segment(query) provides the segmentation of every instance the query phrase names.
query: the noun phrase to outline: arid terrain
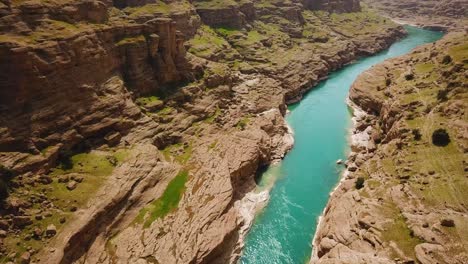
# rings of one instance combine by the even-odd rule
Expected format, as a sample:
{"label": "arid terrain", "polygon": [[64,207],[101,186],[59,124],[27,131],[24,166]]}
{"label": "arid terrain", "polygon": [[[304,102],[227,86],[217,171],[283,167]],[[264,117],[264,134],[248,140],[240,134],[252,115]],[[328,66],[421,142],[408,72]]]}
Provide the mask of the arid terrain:
{"label": "arid terrain", "polygon": [[[315,237],[312,263],[468,263],[468,238],[465,231],[468,227],[468,159],[468,112],[468,38],[466,29],[455,25],[457,20],[446,18],[449,32],[442,40],[416,49],[410,54],[384,62],[361,74],[354,83],[349,93],[350,105],[355,113],[351,142],[352,151],[346,162],[347,169],[337,190],[332,194]],[[397,11],[389,4],[385,9]],[[426,17],[426,21],[433,21]]]}
{"label": "arid terrain", "polygon": [[125,1],[2,1],[0,5],[0,69],[1,90],[0,156],[4,202],[0,220],[2,261],[47,263],[226,263],[235,260],[239,255],[240,229],[248,226],[251,219],[242,208],[250,208],[255,199],[245,195],[255,187],[254,176],[259,168],[281,158],[291,146],[291,136],[283,118],[288,103],[300,100],[302,94],[330,72],[358,57],[384,49],[405,33],[401,27],[360,7],[358,1],[321,2],[277,1],[164,1],[147,2]]}
{"label": "arid terrain", "polygon": [[437,1],[429,0],[364,0],[368,7],[376,10],[383,15],[404,23],[408,23],[430,29],[437,30],[451,30],[467,26],[468,22],[467,15],[468,17],[468,1],[464,0],[441,0]]}
{"label": "arid terrain", "polygon": [[[295,102],[329,73],[359,57],[376,53],[405,35],[402,27],[353,0],[327,1],[251,1],[119,0],[113,1],[69,0],[0,0],[0,191],[2,201],[0,216],[0,263],[232,263],[239,257],[243,232],[250,224],[257,197],[253,193],[257,171],[282,157],[292,146],[292,137],[284,119],[287,104]],[[466,48],[457,48],[467,39],[457,34],[434,47],[425,47],[416,55],[388,62],[415,67],[410,89],[424,93],[417,102],[401,87],[403,72],[372,69],[378,73],[395,76],[385,89],[377,89],[373,82],[354,86],[352,99],[365,110],[372,109],[378,117],[370,117],[383,142],[358,165],[355,177],[367,166],[377,169],[383,161],[371,161],[389,154],[382,148],[400,146],[407,153],[418,147],[429,164],[419,173],[420,164],[406,159],[392,169],[425,174],[400,180],[394,172],[365,174],[364,188],[357,192],[363,204],[379,204],[373,191],[396,200],[381,206],[402,223],[412,220],[410,245],[425,239],[416,253],[397,246],[381,251],[388,256],[437,258],[425,251],[439,252],[432,241],[444,244],[450,250],[440,256],[463,262],[465,256],[455,235],[462,236],[466,222],[465,171],[460,170],[466,148]],[[383,92],[395,89],[399,107],[413,110],[412,123],[405,114],[377,125],[381,113],[392,110]],[[429,136],[441,121],[453,141],[445,148],[431,146]],[[429,151],[439,151],[438,155],[451,155],[453,164],[446,169]],[[393,189],[384,184],[369,185],[381,177],[395,177]],[[407,133],[418,125],[423,140],[414,142]],[[447,100],[437,101],[434,94],[442,87],[447,90]],[[405,195],[413,195],[414,205],[400,203]],[[319,255],[334,253],[321,242]],[[427,207],[431,202],[448,202],[451,206]],[[358,103],[364,92],[369,105]],[[456,226],[439,227],[444,219]],[[441,61],[447,53],[452,58],[448,64]],[[430,67],[418,65],[429,60],[435,64]],[[429,227],[417,228],[425,220]],[[414,190],[408,181],[421,186]]]}

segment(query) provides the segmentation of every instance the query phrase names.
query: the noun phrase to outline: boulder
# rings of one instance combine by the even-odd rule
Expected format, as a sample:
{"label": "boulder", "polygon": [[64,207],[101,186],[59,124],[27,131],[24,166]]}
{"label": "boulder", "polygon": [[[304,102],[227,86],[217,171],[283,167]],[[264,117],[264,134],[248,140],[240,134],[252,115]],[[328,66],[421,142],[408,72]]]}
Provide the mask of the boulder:
{"label": "boulder", "polygon": [[47,237],[52,237],[56,235],[57,231],[56,226],[53,224],[49,224],[51,225],[48,225],[46,230],[45,233]]}
{"label": "boulder", "polygon": [[13,218],[13,225],[19,228],[23,228],[24,227],[32,224],[32,221],[29,216],[16,216],[14,217]]}
{"label": "boulder", "polygon": [[75,189],[76,189],[76,188],[78,184],[78,182],[74,180],[73,180],[69,182],[66,186],[67,189],[71,191]]}
{"label": "boulder", "polygon": [[441,221],[441,225],[447,227],[454,227],[455,225],[455,224],[454,220],[450,219],[442,219]]}
{"label": "boulder", "polygon": [[23,253],[20,257],[19,263],[22,264],[29,264],[30,262],[31,257],[30,253],[26,251],[26,252]]}

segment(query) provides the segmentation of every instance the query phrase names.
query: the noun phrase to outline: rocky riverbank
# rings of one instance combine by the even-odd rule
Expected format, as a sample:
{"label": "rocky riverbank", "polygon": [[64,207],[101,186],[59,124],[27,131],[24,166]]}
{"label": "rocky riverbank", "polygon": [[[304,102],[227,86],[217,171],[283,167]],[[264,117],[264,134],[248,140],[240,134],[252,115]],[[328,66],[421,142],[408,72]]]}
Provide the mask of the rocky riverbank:
{"label": "rocky riverbank", "polygon": [[377,10],[382,14],[405,24],[411,24],[420,27],[432,30],[445,31],[459,30],[465,28],[468,22],[466,11],[468,8],[468,2],[464,0],[423,1],[423,3],[417,0],[366,0],[365,3],[371,8]]}
{"label": "rocky riverbank", "polygon": [[318,6],[304,4],[300,1],[267,3],[262,1],[223,4],[216,1],[159,1],[144,3],[129,1],[19,2],[1,1],[0,8],[0,80],[4,89],[0,89],[0,156],[2,180],[0,187],[4,197],[0,220],[2,261],[46,263],[226,263],[234,261],[239,252],[240,235],[249,227],[254,200],[249,193],[255,186],[254,176],[261,167],[282,158],[291,145],[290,132],[284,120],[287,103],[299,100],[304,93],[330,72],[361,56],[383,50],[405,33],[401,27],[360,7],[358,1],[341,1],[334,5],[324,1]]}
{"label": "rocky riverbank", "polygon": [[[468,260],[467,239],[464,233],[468,220],[465,189],[468,183],[466,176],[468,162],[466,158],[468,139],[466,132],[467,87],[465,83],[467,66],[467,38],[464,32],[449,34],[436,43],[416,49],[411,54],[387,61],[372,68],[360,76],[353,85],[350,92],[351,106],[360,113],[354,118],[352,142],[352,151],[346,163],[347,169],[340,184],[331,196],[314,239],[314,253],[310,263],[464,263]],[[438,128],[446,131],[450,138],[450,142],[439,143]]]}

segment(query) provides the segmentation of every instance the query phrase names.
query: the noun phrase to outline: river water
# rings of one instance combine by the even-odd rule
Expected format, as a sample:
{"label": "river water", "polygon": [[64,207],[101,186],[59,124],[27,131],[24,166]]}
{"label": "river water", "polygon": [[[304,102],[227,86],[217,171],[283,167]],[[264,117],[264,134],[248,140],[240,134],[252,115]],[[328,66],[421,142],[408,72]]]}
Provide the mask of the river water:
{"label": "river water", "polygon": [[407,26],[408,36],[393,45],[387,50],[373,56],[361,59],[331,74],[328,79],[322,82],[307,94],[302,101],[289,107],[290,113],[287,117],[287,121],[294,131],[295,146],[280,164],[270,167],[263,175],[258,188],[261,189],[273,184],[268,205],[258,214],[252,227],[246,238],[244,251],[239,263],[244,264],[302,264],[308,261],[312,248],[312,239],[317,226],[317,221],[327,202],[330,192],[338,182],[342,168],[335,164],[336,160],[345,159],[349,148],[348,143],[349,128],[351,124],[351,115],[345,101],[350,87],[359,74],[374,65],[387,59],[407,53],[419,45],[436,41],[442,37],[442,33]]}

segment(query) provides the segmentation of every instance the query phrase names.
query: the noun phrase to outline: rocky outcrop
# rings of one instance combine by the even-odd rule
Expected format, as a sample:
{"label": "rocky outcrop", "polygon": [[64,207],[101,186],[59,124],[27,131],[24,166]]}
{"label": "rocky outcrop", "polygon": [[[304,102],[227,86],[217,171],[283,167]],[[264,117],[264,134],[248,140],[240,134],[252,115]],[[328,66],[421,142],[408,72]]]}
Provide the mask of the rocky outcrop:
{"label": "rocky outcrop", "polygon": [[[355,110],[354,125],[352,137],[352,151],[346,163],[347,169],[340,184],[333,193],[321,219],[314,241],[314,253],[311,263],[465,263],[468,258],[465,239],[457,235],[468,218],[461,190],[467,187],[466,172],[466,155],[468,140],[466,132],[467,124],[463,119],[467,102],[466,84],[461,81],[467,69],[466,48],[468,40],[465,33],[450,33],[435,44],[418,48],[408,55],[388,61],[373,67],[358,78],[350,90],[350,104]],[[446,129],[454,141],[447,146],[435,145],[432,137],[434,131],[440,128]],[[457,182],[457,186],[446,188],[448,182]],[[450,160],[450,165],[440,160],[443,155],[445,161]]]}
{"label": "rocky outcrop", "polygon": [[248,20],[252,21],[255,17],[255,9],[252,2],[246,2],[242,4],[232,3],[199,1],[195,1],[195,5],[197,12],[200,16],[203,22],[208,25],[215,27],[241,28],[245,26]]}
{"label": "rocky outcrop", "polygon": [[344,13],[353,12],[357,12],[361,10],[360,4],[360,0],[304,0],[304,4],[306,8],[313,10],[322,10],[330,12]]}
{"label": "rocky outcrop", "polygon": [[446,31],[456,29],[462,29],[466,27],[468,16],[466,11],[468,7],[468,2],[463,0],[430,1],[397,1],[375,0],[365,0],[366,4],[382,13],[382,14],[390,17],[403,23],[407,23],[416,25],[430,29]]}

